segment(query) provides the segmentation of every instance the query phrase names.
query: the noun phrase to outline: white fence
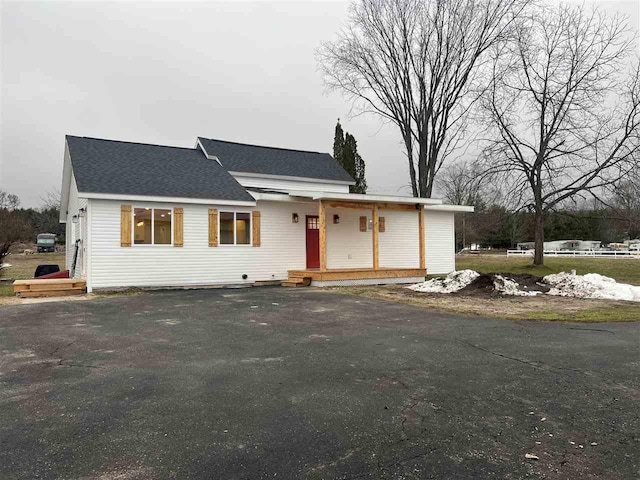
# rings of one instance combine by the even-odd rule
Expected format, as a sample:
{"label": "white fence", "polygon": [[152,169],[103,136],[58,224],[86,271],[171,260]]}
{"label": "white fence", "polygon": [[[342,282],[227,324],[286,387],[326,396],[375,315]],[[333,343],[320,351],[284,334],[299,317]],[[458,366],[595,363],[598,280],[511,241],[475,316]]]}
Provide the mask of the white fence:
{"label": "white fence", "polygon": [[[635,258],[640,259],[640,251],[634,250],[564,250],[544,250],[544,256],[571,257],[583,257],[606,258]],[[507,256],[534,256],[534,250],[507,250]]]}

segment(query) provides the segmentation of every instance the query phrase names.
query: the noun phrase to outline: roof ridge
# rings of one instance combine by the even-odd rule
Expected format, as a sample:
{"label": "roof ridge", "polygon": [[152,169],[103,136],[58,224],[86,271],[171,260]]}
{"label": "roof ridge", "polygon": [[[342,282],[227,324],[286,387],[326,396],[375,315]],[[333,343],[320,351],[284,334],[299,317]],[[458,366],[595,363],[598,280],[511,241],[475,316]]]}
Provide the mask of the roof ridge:
{"label": "roof ridge", "polygon": [[224,140],[202,137],[198,137],[198,139],[202,139],[212,141],[224,143],[244,146],[262,148],[270,149],[275,150],[281,150],[294,152],[305,153],[310,153],[324,155],[331,155],[327,152],[320,152],[316,151],[295,149],[279,147],[251,144]]}
{"label": "roof ridge", "polygon": [[183,147],[168,145],[164,145],[149,143],[120,140],[108,139],[93,137],[69,135],[67,133],[66,137],[70,137],[74,138],[83,139],[96,140],[106,142],[121,143],[138,145],[159,147],[195,151],[200,149],[188,147]]}

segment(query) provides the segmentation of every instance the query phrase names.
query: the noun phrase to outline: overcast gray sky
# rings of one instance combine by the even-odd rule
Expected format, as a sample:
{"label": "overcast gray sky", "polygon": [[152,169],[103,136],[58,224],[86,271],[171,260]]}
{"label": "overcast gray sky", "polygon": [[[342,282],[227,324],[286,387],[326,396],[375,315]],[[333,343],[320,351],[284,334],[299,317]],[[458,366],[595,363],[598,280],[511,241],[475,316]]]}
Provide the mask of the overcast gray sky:
{"label": "overcast gray sky", "polygon": [[[156,3],[8,2],[0,0],[1,40],[0,189],[19,195],[24,206],[39,206],[43,193],[60,187],[65,134],[192,147],[197,136],[266,145],[331,152],[336,119],[341,117],[344,128],[354,134],[367,166],[367,178],[371,192],[409,194],[407,168],[398,136],[393,126],[384,126],[373,116],[348,119],[350,105],[336,93],[326,95],[313,53],[323,40],[332,40],[347,16],[348,2],[310,2]],[[608,11],[619,10],[630,16],[633,27],[639,28],[640,1],[605,1]]]}

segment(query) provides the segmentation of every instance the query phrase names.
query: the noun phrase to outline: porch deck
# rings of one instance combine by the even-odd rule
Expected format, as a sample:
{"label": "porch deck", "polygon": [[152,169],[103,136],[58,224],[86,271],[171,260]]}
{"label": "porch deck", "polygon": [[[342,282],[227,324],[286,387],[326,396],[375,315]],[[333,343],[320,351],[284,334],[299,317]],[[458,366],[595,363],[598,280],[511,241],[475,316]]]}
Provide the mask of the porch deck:
{"label": "porch deck", "polygon": [[381,279],[391,279],[421,277],[426,276],[426,268],[380,268],[376,269],[370,268],[362,268],[360,269],[328,269],[323,271],[319,269],[294,270],[288,271],[289,278],[308,278],[312,281],[329,281],[352,280]]}

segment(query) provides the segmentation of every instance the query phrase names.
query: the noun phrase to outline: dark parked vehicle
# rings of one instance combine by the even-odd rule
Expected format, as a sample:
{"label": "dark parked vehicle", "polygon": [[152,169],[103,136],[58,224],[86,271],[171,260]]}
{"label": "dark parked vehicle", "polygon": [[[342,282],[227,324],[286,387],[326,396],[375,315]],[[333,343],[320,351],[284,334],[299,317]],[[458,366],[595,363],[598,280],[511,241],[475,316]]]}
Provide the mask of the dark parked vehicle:
{"label": "dark parked vehicle", "polygon": [[59,265],[51,264],[41,264],[37,266],[37,267],[34,274],[34,278],[36,278],[40,277],[54,273],[60,272],[60,268]]}
{"label": "dark parked vehicle", "polygon": [[46,252],[55,252],[55,247],[56,235],[49,233],[42,233],[37,235],[37,250],[39,253]]}

